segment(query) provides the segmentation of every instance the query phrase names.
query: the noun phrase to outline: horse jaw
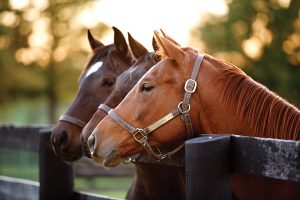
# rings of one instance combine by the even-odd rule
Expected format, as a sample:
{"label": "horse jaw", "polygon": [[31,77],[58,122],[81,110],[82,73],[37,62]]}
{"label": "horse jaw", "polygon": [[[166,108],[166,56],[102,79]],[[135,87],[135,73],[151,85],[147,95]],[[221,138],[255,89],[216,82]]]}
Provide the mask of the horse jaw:
{"label": "horse jaw", "polygon": [[121,163],[122,161],[122,159],[117,150],[112,150],[104,159],[102,162],[102,164],[106,167],[114,167]]}

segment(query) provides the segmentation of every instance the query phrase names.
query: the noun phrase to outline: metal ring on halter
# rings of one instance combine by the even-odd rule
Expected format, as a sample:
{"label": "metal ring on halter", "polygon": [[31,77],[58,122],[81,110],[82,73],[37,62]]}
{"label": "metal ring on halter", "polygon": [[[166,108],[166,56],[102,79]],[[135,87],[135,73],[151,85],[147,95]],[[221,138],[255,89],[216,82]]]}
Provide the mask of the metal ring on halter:
{"label": "metal ring on halter", "polygon": [[[178,105],[179,106],[177,106],[180,113],[185,114],[189,112],[190,110],[190,104],[185,104],[181,101]],[[187,109],[183,109],[183,105],[186,105],[187,107]]]}
{"label": "metal ring on halter", "polygon": [[[146,143],[144,142],[147,141],[148,137],[147,139],[147,134],[145,134],[143,129],[139,128],[136,128],[135,132],[133,133],[132,134],[134,138],[138,143],[142,144]],[[139,134],[141,135],[138,135]],[[139,137],[141,138],[138,138]]]}
{"label": "metal ring on halter", "polygon": [[126,157],[128,158],[124,158],[123,161],[124,164],[130,164],[132,162],[132,158],[130,157]]}

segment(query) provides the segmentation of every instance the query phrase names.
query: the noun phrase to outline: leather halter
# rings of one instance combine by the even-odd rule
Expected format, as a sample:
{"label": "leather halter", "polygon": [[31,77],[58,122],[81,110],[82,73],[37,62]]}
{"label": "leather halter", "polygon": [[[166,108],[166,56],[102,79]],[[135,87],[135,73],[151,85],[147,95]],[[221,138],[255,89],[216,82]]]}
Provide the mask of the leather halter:
{"label": "leather halter", "polygon": [[109,116],[122,127],[126,130],[132,135],[136,142],[142,145],[148,153],[152,155],[155,159],[160,160],[167,158],[170,158],[170,156],[179,151],[184,145],[184,143],[180,145],[173,150],[163,155],[157,147],[157,152],[155,152],[148,142],[148,135],[171,120],[180,115],[182,120],[185,124],[186,129],[188,133],[188,138],[191,138],[193,135],[193,130],[190,116],[189,112],[190,110],[190,106],[189,102],[192,95],[196,90],[197,86],[196,78],[200,68],[204,55],[198,54],[194,65],[190,79],[186,80],[184,88],[185,92],[183,100],[179,102],[178,106],[169,113],[160,119],[143,129],[141,128],[136,128],[131,125],[125,121],[111,108],[105,104],[101,104],[98,108],[108,113]]}
{"label": "leather halter", "polygon": [[80,128],[84,128],[87,123],[81,120],[68,115],[61,115],[59,119],[59,121],[65,121],[73,124],[80,127]]}

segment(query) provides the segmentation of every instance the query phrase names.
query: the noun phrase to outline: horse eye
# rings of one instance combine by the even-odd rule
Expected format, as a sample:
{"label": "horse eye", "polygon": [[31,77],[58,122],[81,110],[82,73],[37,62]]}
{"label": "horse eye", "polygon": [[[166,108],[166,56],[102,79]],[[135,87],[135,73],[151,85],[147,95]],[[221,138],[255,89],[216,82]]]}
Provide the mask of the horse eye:
{"label": "horse eye", "polygon": [[102,83],[102,86],[105,87],[110,87],[114,85],[115,83],[115,79],[104,79]]}
{"label": "horse eye", "polygon": [[147,83],[144,83],[143,85],[142,83],[141,92],[149,92],[154,88],[151,84]]}

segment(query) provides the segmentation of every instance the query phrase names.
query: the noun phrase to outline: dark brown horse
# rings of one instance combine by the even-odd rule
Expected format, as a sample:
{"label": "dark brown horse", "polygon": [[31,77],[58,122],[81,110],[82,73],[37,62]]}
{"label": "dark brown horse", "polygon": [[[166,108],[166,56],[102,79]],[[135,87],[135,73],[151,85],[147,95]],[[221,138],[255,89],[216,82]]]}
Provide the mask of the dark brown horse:
{"label": "dark brown horse", "polygon": [[[104,102],[103,104],[109,106],[113,108],[117,106],[143,75],[159,60],[158,54],[148,52],[148,51],[143,45],[138,42],[128,33],[128,39],[131,50],[133,55],[136,60],[134,64],[128,69],[118,76],[114,90],[111,93]],[[104,110],[98,109],[84,128],[81,134],[81,140],[84,152],[90,158],[90,153],[89,149],[87,145],[87,140],[90,135],[96,126],[107,114]],[[153,46],[155,49],[155,45],[153,42]]]}
{"label": "dark brown horse", "polygon": [[[250,78],[243,72],[233,65],[207,55],[199,54],[193,48],[182,48],[168,39],[161,36],[156,31],[155,36],[161,52],[162,60],[153,67],[135,86],[118,106],[113,110],[97,126],[89,138],[89,145],[93,159],[107,166],[115,166],[125,157],[141,152],[145,149],[159,159],[167,156],[154,151],[153,147],[161,147],[171,143],[182,143],[187,137],[187,132],[196,136],[202,133],[230,133],[251,136],[298,140],[300,139],[300,113],[298,109]],[[235,196],[239,199],[297,199],[300,195],[300,184],[291,182],[240,174],[234,174],[232,188]],[[135,138],[138,133],[140,138]]]}
{"label": "dark brown horse", "polygon": [[[144,200],[150,200],[154,199],[159,200],[170,199],[174,200],[176,199],[180,200],[185,199],[186,192],[185,191],[185,178],[184,169],[180,168],[160,165],[147,164],[139,163],[135,163],[136,172],[134,180],[127,194],[126,199],[135,200],[143,199]],[[136,60],[135,64],[130,68],[121,74],[117,79],[115,88],[103,104],[113,107],[117,106],[126,95],[143,75],[159,60],[159,56],[153,53],[149,53],[147,49],[141,45],[136,45],[138,42],[133,39],[129,34],[128,41],[129,39],[129,45]],[[84,151],[89,158],[91,156],[87,146],[87,139],[96,126],[107,114],[106,112],[99,108],[92,118],[83,130],[81,138],[82,144],[83,142]],[[155,42],[153,46],[155,50]]]}
{"label": "dark brown horse", "polygon": [[[80,134],[83,128],[97,109],[99,103],[103,102],[115,87],[115,81],[118,75],[130,67],[134,61],[125,39],[122,33],[117,28],[113,27],[114,33],[114,43],[106,46],[92,36],[92,35],[88,30],[88,39],[93,52],[93,54],[81,75],[79,83],[79,89],[76,97],[66,114],[61,116],[59,123],[55,126],[51,135],[51,140],[53,148],[58,155],[65,161],[73,161],[78,159],[83,155],[80,140]],[[98,93],[95,95],[95,90]]]}

